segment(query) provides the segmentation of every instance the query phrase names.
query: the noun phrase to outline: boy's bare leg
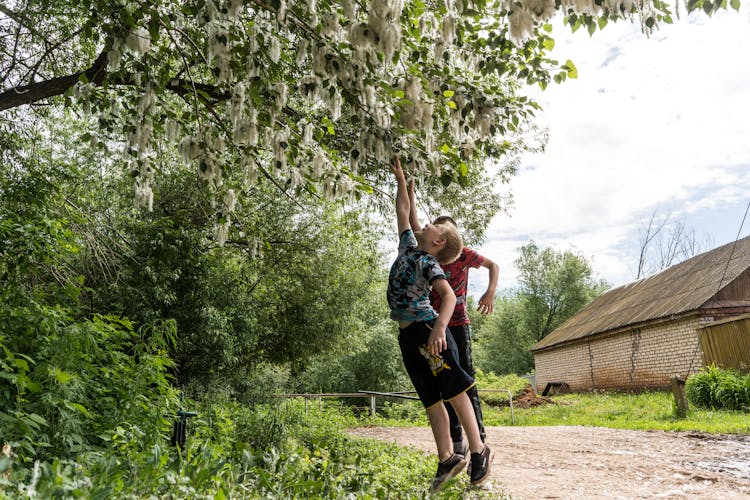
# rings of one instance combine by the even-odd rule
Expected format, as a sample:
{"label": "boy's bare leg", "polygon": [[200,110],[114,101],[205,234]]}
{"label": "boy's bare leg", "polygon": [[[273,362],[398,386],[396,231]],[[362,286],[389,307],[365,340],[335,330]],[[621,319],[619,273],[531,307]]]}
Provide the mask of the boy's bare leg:
{"label": "boy's bare leg", "polygon": [[[465,392],[455,397],[448,401],[453,407],[462,426],[468,440],[470,449],[472,453],[480,453],[484,448],[484,444],[481,439],[477,422],[473,407],[467,394]],[[452,448],[452,442],[450,442],[449,424],[446,423],[449,443]],[[447,419],[447,411],[446,413],[446,421]]]}
{"label": "boy's bare leg", "polygon": [[[428,417],[437,447],[439,459],[442,462],[450,458],[453,453],[453,447],[450,435],[449,420],[448,414],[444,405],[440,402],[427,409]],[[478,437],[478,429],[477,434]]]}

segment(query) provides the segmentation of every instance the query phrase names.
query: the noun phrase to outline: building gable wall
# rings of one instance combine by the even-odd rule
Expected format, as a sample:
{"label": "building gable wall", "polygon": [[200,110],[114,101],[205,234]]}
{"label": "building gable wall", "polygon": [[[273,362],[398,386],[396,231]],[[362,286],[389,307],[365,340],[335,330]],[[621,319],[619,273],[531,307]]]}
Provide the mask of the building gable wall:
{"label": "building gable wall", "polygon": [[647,388],[668,388],[672,375],[682,378],[703,368],[704,363],[697,330],[714,319],[709,316],[693,315],[664,322],[627,329],[614,334],[597,336],[534,353],[537,391],[542,391],[548,382],[566,382],[572,391],[602,389],[637,390]]}

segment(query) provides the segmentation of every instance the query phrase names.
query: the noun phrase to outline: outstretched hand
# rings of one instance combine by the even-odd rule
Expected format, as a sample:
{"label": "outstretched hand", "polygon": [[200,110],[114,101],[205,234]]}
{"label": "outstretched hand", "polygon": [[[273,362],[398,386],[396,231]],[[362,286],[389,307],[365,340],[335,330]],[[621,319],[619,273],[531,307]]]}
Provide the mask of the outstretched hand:
{"label": "outstretched hand", "polygon": [[486,292],[480,299],[478,303],[477,310],[482,314],[487,315],[492,313],[494,308],[494,293]]}
{"label": "outstretched hand", "polygon": [[400,159],[398,155],[394,155],[391,159],[389,164],[391,172],[395,174],[397,177],[404,176],[404,173],[401,164]]}

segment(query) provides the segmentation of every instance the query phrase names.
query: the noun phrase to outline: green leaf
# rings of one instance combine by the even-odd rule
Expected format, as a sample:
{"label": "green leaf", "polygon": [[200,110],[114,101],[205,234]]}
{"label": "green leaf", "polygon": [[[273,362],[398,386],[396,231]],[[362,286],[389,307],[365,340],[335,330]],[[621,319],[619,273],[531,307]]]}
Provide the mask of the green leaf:
{"label": "green leaf", "polygon": [[608,18],[605,16],[601,16],[600,18],[599,16],[597,23],[600,30],[604,29],[606,26],[608,22]]}
{"label": "green leaf", "polygon": [[82,405],[78,403],[68,402],[69,407],[78,411],[82,414],[87,416],[89,415],[89,411]]}
{"label": "green leaf", "polygon": [[451,90],[446,90],[443,92],[443,96],[446,98],[451,98],[455,93],[455,91]]}
{"label": "green leaf", "polygon": [[564,66],[564,67],[567,71],[566,72],[568,77],[573,79],[577,79],[578,73],[577,74],[577,69],[575,65],[571,60],[567,60]]}
{"label": "green leaf", "polygon": [[730,0],[730,5],[735,11],[739,11],[741,3],[740,4],[740,0]]}
{"label": "green leaf", "polygon": [[455,110],[456,108],[457,110],[457,106],[455,102],[451,100],[452,101],[448,101],[448,103],[447,103],[450,108]]}
{"label": "green leaf", "polygon": [[333,126],[334,125],[329,124],[327,127],[327,131],[329,135],[335,135],[335,130]]}
{"label": "green leaf", "polygon": [[460,176],[464,177],[468,175],[469,169],[468,171],[468,166],[465,162],[461,162],[459,166],[459,172]]}
{"label": "green leaf", "polygon": [[73,379],[73,375],[67,372],[60,370],[56,368],[50,368],[50,375],[55,378],[58,383],[64,384],[68,382]]}
{"label": "green leaf", "polygon": [[543,42],[542,41],[542,45],[546,50],[550,51],[554,49],[555,45],[555,40],[551,38],[545,38]]}
{"label": "green leaf", "polygon": [[443,186],[448,187],[452,182],[452,178],[449,174],[445,173],[441,175],[440,180],[443,185]]}
{"label": "green leaf", "polygon": [[440,149],[442,153],[447,154],[450,150],[450,146],[449,148],[448,144],[443,144]]}

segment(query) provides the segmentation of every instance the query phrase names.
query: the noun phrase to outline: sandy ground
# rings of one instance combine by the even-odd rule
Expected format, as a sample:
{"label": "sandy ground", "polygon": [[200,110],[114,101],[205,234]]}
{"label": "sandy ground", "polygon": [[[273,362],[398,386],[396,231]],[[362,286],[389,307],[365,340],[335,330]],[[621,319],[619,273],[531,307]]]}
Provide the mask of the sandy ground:
{"label": "sandy ground", "polygon": [[[637,431],[602,428],[557,426],[553,427],[487,427],[487,441],[496,451],[491,480],[495,491],[504,493],[515,499],[624,499],[639,498],[680,499],[750,499],[750,435],[713,435],[683,432]],[[414,447],[433,454],[435,449],[430,428],[390,428],[374,427],[354,429],[350,433]]]}

